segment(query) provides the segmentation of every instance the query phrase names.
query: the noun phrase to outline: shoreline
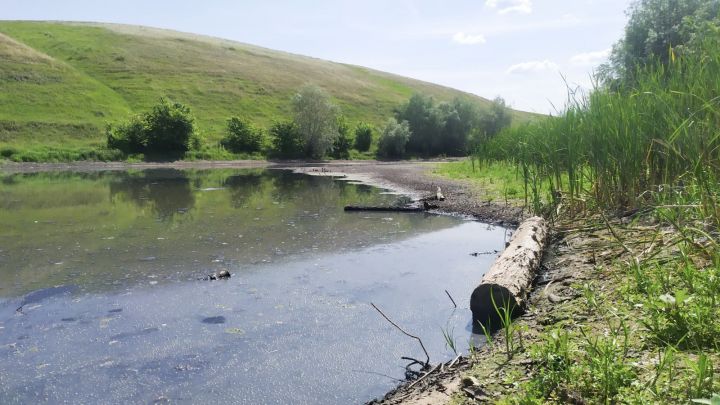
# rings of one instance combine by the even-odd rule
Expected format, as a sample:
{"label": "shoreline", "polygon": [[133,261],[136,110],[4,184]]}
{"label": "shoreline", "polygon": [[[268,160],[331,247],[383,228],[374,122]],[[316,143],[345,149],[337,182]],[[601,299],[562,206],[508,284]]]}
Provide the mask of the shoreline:
{"label": "shoreline", "polygon": [[372,186],[389,189],[417,198],[435,193],[438,186],[448,198],[438,203],[438,212],[469,217],[485,223],[512,228],[517,227],[524,214],[524,210],[516,206],[498,204],[485,200],[480,192],[472,188],[469,183],[433,175],[428,172],[436,165],[460,159],[434,159],[433,160],[399,161],[351,160],[327,161],[278,161],[256,160],[221,161],[188,161],[141,163],[113,162],[28,163],[12,163],[0,164],[0,172],[9,174],[60,171],[78,171],[82,172],[160,169],[277,169],[290,170],[306,174],[324,174],[312,171],[315,169],[347,176]]}

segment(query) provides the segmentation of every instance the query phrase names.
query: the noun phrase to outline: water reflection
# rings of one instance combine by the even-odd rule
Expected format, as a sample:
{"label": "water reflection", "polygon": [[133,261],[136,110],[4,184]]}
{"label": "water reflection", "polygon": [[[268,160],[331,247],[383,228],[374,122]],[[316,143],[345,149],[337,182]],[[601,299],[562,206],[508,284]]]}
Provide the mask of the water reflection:
{"label": "water reflection", "polygon": [[135,203],[140,208],[144,208],[150,203],[160,221],[170,221],[177,213],[185,213],[194,207],[195,200],[189,180],[183,171],[173,169],[152,169],[137,173],[122,172],[114,177],[109,183],[110,199],[118,198]]}
{"label": "water reflection", "polygon": [[250,172],[246,173],[228,176],[223,183],[223,186],[229,190],[232,206],[236,208],[246,207],[246,202],[251,196],[257,192],[259,192],[263,183],[263,172]]}
{"label": "water reflection", "polygon": [[260,264],[287,262],[301,256],[345,251],[405,239],[419,233],[453,226],[457,220],[413,214],[368,213],[344,213],[342,207],[347,204],[393,204],[398,198],[367,186],[280,171],[251,169],[237,170],[191,170],[155,169],[146,171],[66,172],[3,175],[0,190],[0,297],[15,296],[34,290],[61,284],[77,285],[84,291],[115,290],[140,283],[161,284],[195,279],[224,268],[245,272]]}
{"label": "water reflection", "polygon": [[[326,404],[363,402],[388,390],[394,382],[381,375],[402,378],[403,368],[398,356],[422,357],[419,349],[377,315],[368,303],[376,303],[391,315],[392,319],[422,337],[434,362],[456,356],[446,346],[440,329],[452,330],[461,349],[471,333],[463,328],[471,317],[466,298],[493,258],[468,254],[502,248],[503,230],[451,217],[401,213],[344,213],[344,204],[391,204],[398,198],[367,186],[277,171],[251,170],[155,170],[129,172],[79,173],[46,173],[4,176],[0,186],[0,403],[151,403],[161,401],[188,403],[301,403]],[[224,267],[234,276],[221,282],[197,280]],[[451,307],[444,290],[458,298],[459,308]]]}

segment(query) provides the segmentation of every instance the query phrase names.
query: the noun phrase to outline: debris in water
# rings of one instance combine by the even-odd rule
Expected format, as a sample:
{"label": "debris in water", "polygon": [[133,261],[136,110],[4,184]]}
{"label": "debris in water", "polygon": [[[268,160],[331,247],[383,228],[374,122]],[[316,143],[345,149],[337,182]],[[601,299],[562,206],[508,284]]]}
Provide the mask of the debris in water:
{"label": "debris in water", "polygon": [[239,328],[228,328],[224,330],[226,333],[231,334],[241,335],[245,334],[245,331]]}
{"label": "debris in water", "polygon": [[223,316],[215,316],[213,317],[208,317],[203,319],[201,323],[212,324],[223,324],[226,322],[226,318]]}

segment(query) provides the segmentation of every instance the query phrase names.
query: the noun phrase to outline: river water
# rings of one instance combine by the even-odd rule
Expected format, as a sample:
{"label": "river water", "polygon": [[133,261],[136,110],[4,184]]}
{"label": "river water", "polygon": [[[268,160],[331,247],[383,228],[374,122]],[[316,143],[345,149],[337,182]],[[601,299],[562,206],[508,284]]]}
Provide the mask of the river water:
{"label": "river water", "polygon": [[[0,175],[0,404],[49,402],[92,403],[185,403],[312,404],[361,403],[383,394],[405,375],[403,356],[425,358],[418,344],[397,331],[369,305],[374,303],[405,329],[421,337],[434,362],[451,359],[455,354],[442,335],[444,330],[456,344],[456,350],[466,353],[470,334],[469,294],[495,256],[470,254],[503,249],[506,230],[455,217],[412,213],[344,213],[344,204],[397,204],[403,197],[364,185],[276,170],[157,170],[122,172],[61,172]],[[233,274],[229,280],[207,281],[202,278],[225,268]],[[444,290],[458,302],[456,310]]]}

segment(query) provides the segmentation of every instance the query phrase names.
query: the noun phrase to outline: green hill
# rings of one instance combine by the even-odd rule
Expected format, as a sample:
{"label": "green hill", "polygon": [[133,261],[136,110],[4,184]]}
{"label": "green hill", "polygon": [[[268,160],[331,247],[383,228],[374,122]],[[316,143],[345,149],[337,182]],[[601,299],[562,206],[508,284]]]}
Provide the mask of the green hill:
{"label": "green hill", "polygon": [[[449,100],[455,97],[470,99],[480,105],[487,105],[488,100],[449,88],[357,66],[335,63],[215,38],[152,28],[112,24],[48,22],[0,21],[0,154],[3,148],[93,148],[104,144],[104,127],[150,107],[162,96],[184,103],[191,107],[202,133],[211,142],[220,139],[227,119],[231,116],[241,116],[263,126],[290,116],[290,98],[301,86],[310,83],[319,85],[331,94],[351,123],[362,120],[378,124],[385,121],[395,107],[415,92],[427,93],[439,100]],[[532,114],[515,112],[517,122],[525,120]]]}

